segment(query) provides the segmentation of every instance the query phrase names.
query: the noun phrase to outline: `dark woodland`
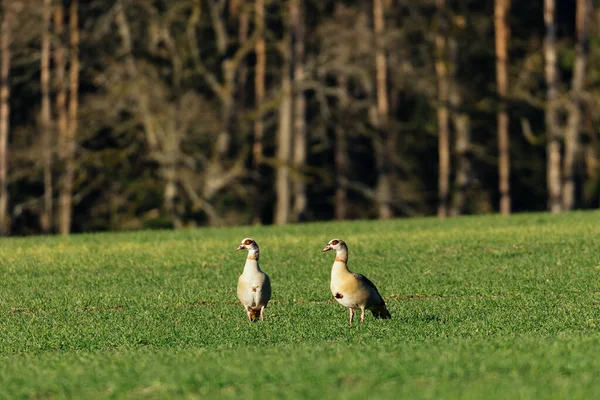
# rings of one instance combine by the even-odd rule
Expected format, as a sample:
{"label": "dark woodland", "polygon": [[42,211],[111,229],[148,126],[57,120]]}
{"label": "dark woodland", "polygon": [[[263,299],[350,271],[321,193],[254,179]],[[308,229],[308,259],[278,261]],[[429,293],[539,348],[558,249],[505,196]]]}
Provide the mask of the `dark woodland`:
{"label": "dark woodland", "polygon": [[2,0],[0,28],[0,233],[4,235],[61,234],[95,231],[286,223],[327,220],[378,219],[432,215],[445,218],[468,214],[549,211],[555,213],[600,206],[600,37],[598,6],[591,0],[482,1],[478,0],[369,0],[347,1],[315,0]]}

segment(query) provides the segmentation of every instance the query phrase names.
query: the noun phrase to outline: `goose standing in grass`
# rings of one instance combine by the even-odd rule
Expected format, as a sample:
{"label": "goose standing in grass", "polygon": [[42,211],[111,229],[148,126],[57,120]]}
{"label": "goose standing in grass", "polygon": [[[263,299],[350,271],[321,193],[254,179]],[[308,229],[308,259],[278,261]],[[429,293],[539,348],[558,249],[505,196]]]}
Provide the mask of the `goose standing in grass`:
{"label": "goose standing in grass", "polygon": [[321,250],[324,252],[331,250],[336,250],[336,257],[332,267],[330,289],[335,299],[342,305],[349,308],[350,314],[350,325],[353,323],[354,309],[361,309],[361,323],[364,322],[365,310],[370,310],[376,318],[388,319],[392,317],[387,309],[384,301],[376,287],[369,279],[362,275],[357,273],[353,273],[349,270],[347,265],[348,257],[348,249],[346,243],[339,239],[333,239]]}
{"label": "goose standing in grass", "polygon": [[248,253],[243,272],[238,279],[237,294],[238,298],[245,309],[250,322],[264,319],[264,310],[270,300],[271,294],[271,289],[270,280],[267,274],[262,271],[258,263],[260,251],[257,242],[250,238],[244,238],[237,250],[247,249]]}

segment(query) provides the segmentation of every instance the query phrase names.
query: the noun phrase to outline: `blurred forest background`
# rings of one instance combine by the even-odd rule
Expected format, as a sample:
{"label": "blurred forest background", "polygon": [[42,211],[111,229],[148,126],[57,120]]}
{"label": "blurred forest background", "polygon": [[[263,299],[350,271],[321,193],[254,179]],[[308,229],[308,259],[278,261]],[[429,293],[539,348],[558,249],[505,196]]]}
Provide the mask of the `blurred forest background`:
{"label": "blurred forest background", "polygon": [[360,0],[354,1],[310,0],[1,0],[0,55],[0,232],[14,235],[208,225],[277,224],[316,220],[405,217],[436,214],[442,218],[465,214],[550,210],[556,213],[576,208],[598,208],[600,196],[600,34],[597,9],[592,0]]}

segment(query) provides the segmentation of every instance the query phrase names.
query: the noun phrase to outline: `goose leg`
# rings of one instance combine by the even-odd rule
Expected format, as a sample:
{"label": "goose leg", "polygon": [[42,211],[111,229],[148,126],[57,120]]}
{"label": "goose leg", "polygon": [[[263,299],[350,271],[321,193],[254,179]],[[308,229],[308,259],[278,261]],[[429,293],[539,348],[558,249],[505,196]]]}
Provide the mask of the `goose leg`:
{"label": "goose leg", "polygon": [[354,315],[354,311],[351,307],[349,310],[350,314],[349,320],[350,324],[351,326],[352,324]]}
{"label": "goose leg", "polygon": [[261,307],[260,314],[260,320],[263,321],[264,319],[264,311],[265,307],[263,307],[265,306]]}
{"label": "goose leg", "polygon": [[360,319],[362,324],[364,321],[365,313],[365,309],[363,308],[360,310],[362,311],[361,313],[361,317]]}
{"label": "goose leg", "polygon": [[251,314],[250,309],[246,309],[247,314],[249,322],[252,322]]}

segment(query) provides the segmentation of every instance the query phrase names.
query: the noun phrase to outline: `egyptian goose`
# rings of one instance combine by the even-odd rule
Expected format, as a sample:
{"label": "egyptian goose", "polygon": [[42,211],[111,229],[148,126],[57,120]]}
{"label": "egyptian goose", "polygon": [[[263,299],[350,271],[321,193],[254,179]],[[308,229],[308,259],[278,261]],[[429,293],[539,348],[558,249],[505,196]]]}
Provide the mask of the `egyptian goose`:
{"label": "egyptian goose", "polygon": [[271,289],[270,280],[267,274],[262,271],[258,263],[260,251],[257,242],[250,238],[244,238],[237,249],[238,251],[244,249],[248,250],[248,254],[243,272],[238,279],[237,294],[238,298],[245,309],[250,322],[257,321],[260,315],[260,320],[264,320],[264,310],[270,300],[271,294]]}
{"label": "egyptian goose", "polygon": [[384,301],[376,287],[369,279],[362,275],[357,273],[353,273],[349,270],[347,265],[348,257],[348,249],[346,243],[339,239],[333,239],[321,250],[324,252],[331,250],[336,250],[336,257],[332,267],[330,289],[335,299],[342,305],[349,308],[350,314],[350,325],[353,323],[354,309],[361,309],[361,323],[364,322],[365,310],[370,310],[376,318],[388,319],[392,317],[387,309]]}

